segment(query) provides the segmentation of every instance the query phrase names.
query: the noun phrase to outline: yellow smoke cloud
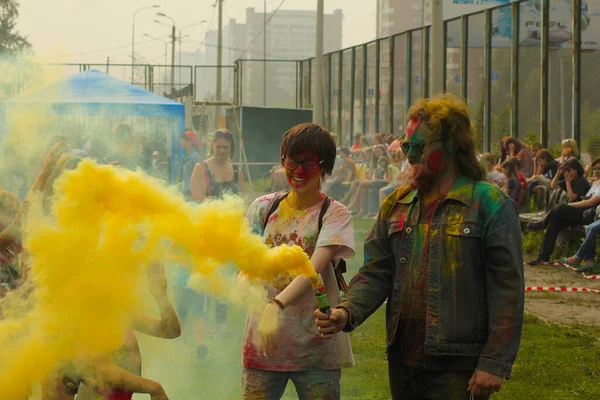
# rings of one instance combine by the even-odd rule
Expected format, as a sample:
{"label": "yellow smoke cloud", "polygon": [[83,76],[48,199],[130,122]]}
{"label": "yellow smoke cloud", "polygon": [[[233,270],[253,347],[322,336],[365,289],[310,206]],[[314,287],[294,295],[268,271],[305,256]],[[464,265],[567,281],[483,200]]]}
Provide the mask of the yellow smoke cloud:
{"label": "yellow smoke cloud", "polygon": [[[193,206],[185,202],[179,195],[140,173],[97,164],[87,160],[81,162],[76,170],[65,172],[56,182],[56,194],[52,207],[52,218],[43,218],[40,211],[30,216],[25,233],[25,247],[29,254],[34,286],[27,311],[7,312],[0,324],[0,399],[17,399],[26,398],[31,382],[41,381],[64,362],[106,355],[120,347],[132,314],[140,310],[140,301],[135,290],[149,263],[175,259],[189,268],[195,278],[207,280],[214,291],[236,291],[224,282],[218,271],[223,264],[231,262],[250,278],[269,280],[284,272],[314,278],[315,272],[306,254],[298,247],[281,246],[269,250],[259,237],[251,234],[244,217],[245,208],[242,200],[235,198]],[[1,304],[13,302],[16,293]]]}

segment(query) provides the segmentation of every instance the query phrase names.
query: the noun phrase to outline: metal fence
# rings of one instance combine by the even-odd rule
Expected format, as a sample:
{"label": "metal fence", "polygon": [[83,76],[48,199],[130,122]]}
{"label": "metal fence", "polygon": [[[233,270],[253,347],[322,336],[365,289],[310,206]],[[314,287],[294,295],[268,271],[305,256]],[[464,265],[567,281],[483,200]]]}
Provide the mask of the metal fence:
{"label": "metal fence", "polygon": [[[594,69],[600,64],[600,0],[527,0],[497,7],[445,21],[445,90],[464,100],[469,107],[481,150],[496,150],[502,136],[514,136],[555,148],[563,138],[575,138],[587,157],[600,155],[600,76]],[[392,133],[398,135],[404,132],[408,106],[421,97],[431,95],[429,82],[430,60],[430,27],[426,26],[325,55],[325,82],[322,92],[314,89],[314,59],[300,61],[299,73],[300,106],[311,107],[316,93],[323,93],[326,124],[331,131],[340,133],[344,144],[350,144],[354,133]]]}

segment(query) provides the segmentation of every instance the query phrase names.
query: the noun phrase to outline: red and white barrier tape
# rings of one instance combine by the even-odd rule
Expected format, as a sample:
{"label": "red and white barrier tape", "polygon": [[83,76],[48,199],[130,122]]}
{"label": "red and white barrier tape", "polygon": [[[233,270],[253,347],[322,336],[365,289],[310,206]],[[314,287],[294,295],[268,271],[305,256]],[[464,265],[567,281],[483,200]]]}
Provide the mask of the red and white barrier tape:
{"label": "red and white barrier tape", "polygon": [[555,287],[553,286],[551,287],[535,286],[533,287],[525,287],[525,291],[540,291],[563,292],[577,292],[596,293],[600,293],[600,290],[596,289],[587,288],[583,287],[584,288],[570,287]]}

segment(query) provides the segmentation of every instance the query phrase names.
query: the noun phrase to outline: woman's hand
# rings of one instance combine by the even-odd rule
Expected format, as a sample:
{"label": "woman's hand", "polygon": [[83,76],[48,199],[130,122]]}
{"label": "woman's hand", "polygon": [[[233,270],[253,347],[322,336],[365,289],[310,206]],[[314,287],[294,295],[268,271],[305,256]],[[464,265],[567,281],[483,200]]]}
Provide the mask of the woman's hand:
{"label": "woman's hand", "polygon": [[565,173],[563,173],[565,180],[565,181],[570,183],[574,180],[575,176],[575,171],[570,170]]}
{"label": "woman's hand", "polygon": [[161,299],[167,297],[167,281],[163,265],[159,263],[154,263],[149,266],[147,273],[148,275],[148,287],[151,294],[155,299]]}
{"label": "woman's hand", "polygon": [[158,383],[156,381],[156,385],[155,387],[150,394],[151,398],[151,400],[169,400],[169,399],[165,392],[163,387]]}
{"label": "woman's hand", "polygon": [[270,359],[274,355],[277,345],[276,338],[279,326],[279,322],[281,315],[281,309],[276,303],[268,303],[265,307],[258,328],[259,337],[258,348],[259,353]]}

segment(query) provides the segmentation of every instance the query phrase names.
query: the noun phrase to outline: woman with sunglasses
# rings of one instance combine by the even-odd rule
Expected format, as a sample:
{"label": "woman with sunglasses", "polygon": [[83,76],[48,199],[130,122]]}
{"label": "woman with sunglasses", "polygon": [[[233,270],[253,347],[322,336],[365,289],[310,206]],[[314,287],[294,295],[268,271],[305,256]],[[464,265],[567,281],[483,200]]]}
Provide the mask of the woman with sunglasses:
{"label": "woman with sunglasses", "polygon": [[[263,310],[250,309],[245,332],[243,350],[243,398],[276,400],[282,397],[289,379],[293,382],[300,400],[340,399],[340,386],[341,368],[351,367],[354,363],[348,335],[344,334],[331,343],[321,338],[316,328],[312,314],[317,305],[310,281],[303,277],[293,277],[285,273],[268,282],[263,282],[270,300]],[[316,271],[323,279],[331,306],[337,305],[339,298],[339,290],[332,261],[354,256],[354,238],[351,215],[342,203],[327,198],[321,191],[321,182],[332,172],[336,156],[335,144],[328,131],[315,124],[302,124],[286,131],[281,146],[281,159],[290,189],[289,193],[276,193],[263,196],[254,201],[249,208],[246,216],[253,231],[262,236],[268,246],[298,245],[307,253]],[[278,327],[273,334],[258,333],[261,321],[279,321]]]}
{"label": "woman with sunglasses", "polygon": [[556,176],[553,182],[553,186],[559,175],[564,176],[564,181],[560,183],[561,188],[566,188],[570,200],[570,204],[561,204],[553,208],[543,221],[527,225],[527,230],[538,230],[547,228],[537,258],[526,263],[531,266],[542,264],[549,262],[559,233],[567,228],[593,222],[585,220],[586,210],[596,207],[600,202],[600,192],[596,192],[597,188],[590,189],[590,185],[584,175],[584,170],[577,159],[571,159],[565,163],[565,165],[560,167]]}

